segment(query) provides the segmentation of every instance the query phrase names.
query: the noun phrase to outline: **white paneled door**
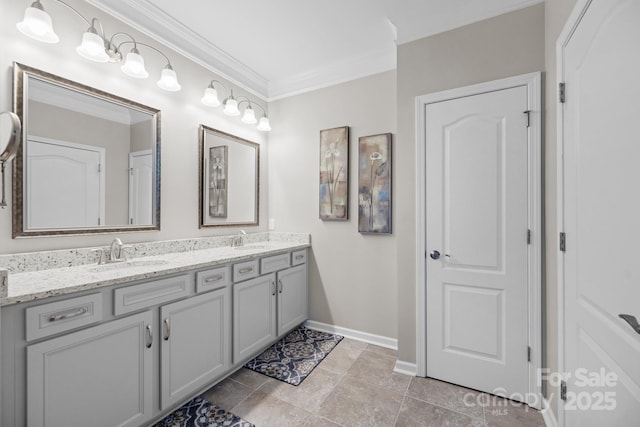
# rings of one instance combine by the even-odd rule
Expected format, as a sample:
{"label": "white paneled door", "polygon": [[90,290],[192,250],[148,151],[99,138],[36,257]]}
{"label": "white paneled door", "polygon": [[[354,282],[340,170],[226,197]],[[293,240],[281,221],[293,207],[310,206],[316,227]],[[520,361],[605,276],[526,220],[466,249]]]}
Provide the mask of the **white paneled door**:
{"label": "white paneled door", "polygon": [[527,401],[530,377],[528,357],[529,337],[528,309],[530,213],[529,152],[529,89],[523,84],[430,103],[425,106],[426,152],[426,329],[426,376],[495,394],[504,394],[516,400]]}
{"label": "white paneled door", "polygon": [[27,143],[26,160],[28,164],[25,182],[27,198],[26,203],[26,229],[90,227],[104,225],[105,196],[104,187],[105,176],[104,167],[105,149],[103,148],[37,137],[29,136]]}
{"label": "white paneled door", "polygon": [[130,225],[153,225],[153,190],[154,174],[152,150],[142,150],[144,151],[130,152],[129,157],[129,220]]}
{"label": "white paneled door", "polygon": [[[635,319],[640,320],[640,180],[640,132],[637,103],[640,98],[640,2],[636,0],[579,0],[559,43],[559,77],[565,84],[565,101],[559,108],[561,176],[559,185],[560,197],[559,229],[565,233],[565,251],[560,253],[560,316],[561,352],[560,365],[566,385],[565,401],[560,403],[560,424],[568,426],[637,426],[640,422],[640,326],[636,326]],[[629,315],[626,321],[619,314]]]}

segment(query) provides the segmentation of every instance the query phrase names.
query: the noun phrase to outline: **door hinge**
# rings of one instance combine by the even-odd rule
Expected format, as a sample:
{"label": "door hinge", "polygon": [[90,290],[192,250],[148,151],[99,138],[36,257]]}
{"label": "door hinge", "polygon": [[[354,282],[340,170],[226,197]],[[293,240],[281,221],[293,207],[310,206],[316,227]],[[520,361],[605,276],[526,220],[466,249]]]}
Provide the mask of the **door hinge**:
{"label": "door hinge", "polygon": [[531,362],[531,348],[529,345],[527,348],[527,361],[530,362]]}
{"label": "door hinge", "polygon": [[530,115],[531,111],[529,110],[527,110],[522,113],[526,114],[527,122],[526,127],[529,128],[530,126]]}
{"label": "door hinge", "polygon": [[559,102],[561,103],[565,103],[566,99],[566,87],[564,82],[560,82],[562,83],[559,83]]}
{"label": "door hinge", "polygon": [[567,399],[567,386],[566,381],[562,380],[560,386],[560,396],[561,400],[566,401]]}
{"label": "door hinge", "polygon": [[527,231],[527,244],[531,245],[531,231],[529,228]]}
{"label": "door hinge", "polygon": [[101,173],[102,171],[101,163],[99,163],[98,166],[98,172]]}
{"label": "door hinge", "polygon": [[560,251],[565,252],[566,250],[566,236],[564,232],[561,232],[560,234],[559,243]]}
{"label": "door hinge", "polygon": [[100,216],[97,221],[98,222],[98,226],[102,225],[101,224],[101,221]]}
{"label": "door hinge", "polygon": [[130,218],[130,225],[133,225],[133,218]]}
{"label": "door hinge", "polygon": [[134,169],[133,168],[129,168],[130,177],[131,176],[133,176]]}

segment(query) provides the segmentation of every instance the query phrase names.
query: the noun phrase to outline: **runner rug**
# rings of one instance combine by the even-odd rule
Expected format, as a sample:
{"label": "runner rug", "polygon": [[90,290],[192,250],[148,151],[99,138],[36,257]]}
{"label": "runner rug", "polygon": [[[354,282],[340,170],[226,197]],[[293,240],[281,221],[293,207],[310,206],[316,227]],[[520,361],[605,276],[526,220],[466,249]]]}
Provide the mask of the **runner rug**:
{"label": "runner rug", "polygon": [[268,376],[295,386],[299,385],[312,371],[335,347],[343,338],[342,336],[318,331],[301,326],[288,334],[282,339],[252,360],[245,364],[245,367]]}
{"label": "runner rug", "polygon": [[153,426],[156,427],[251,427],[255,427],[253,424],[223,409],[218,407],[207,400],[200,397],[197,397],[170,414]]}

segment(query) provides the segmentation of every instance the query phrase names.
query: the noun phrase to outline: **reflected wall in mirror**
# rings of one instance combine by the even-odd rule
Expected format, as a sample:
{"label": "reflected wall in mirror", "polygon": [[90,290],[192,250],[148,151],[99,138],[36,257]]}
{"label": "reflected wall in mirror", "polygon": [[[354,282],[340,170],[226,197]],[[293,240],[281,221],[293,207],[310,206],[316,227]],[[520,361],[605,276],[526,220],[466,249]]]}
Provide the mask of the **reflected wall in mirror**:
{"label": "reflected wall in mirror", "polygon": [[200,196],[199,223],[201,227],[258,226],[259,176],[259,154],[260,146],[256,143],[201,125],[199,130],[200,160]]}
{"label": "reflected wall in mirror", "polygon": [[18,63],[14,63],[14,108],[23,123],[21,144],[15,160],[13,210],[13,237],[27,236],[149,230],[160,230],[160,111]]}

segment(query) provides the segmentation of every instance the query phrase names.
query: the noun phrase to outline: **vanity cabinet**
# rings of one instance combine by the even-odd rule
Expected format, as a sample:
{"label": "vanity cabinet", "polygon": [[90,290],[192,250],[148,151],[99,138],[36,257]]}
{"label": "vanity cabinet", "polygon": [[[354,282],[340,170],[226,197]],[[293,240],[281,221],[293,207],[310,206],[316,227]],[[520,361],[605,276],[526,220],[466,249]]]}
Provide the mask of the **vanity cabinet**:
{"label": "vanity cabinet", "polygon": [[240,363],[254,355],[276,339],[283,336],[295,327],[304,322],[308,317],[307,284],[307,273],[306,264],[301,264],[294,267],[289,267],[291,254],[286,254],[287,262],[283,261],[282,255],[261,259],[261,272],[269,271],[270,273],[251,280],[233,284],[234,302],[234,323],[234,363]]}
{"label": "vanity cabinet", "polygon": [[145,312],[113,321],[31,345],[27,347],[27,425],[31,427],[40,426],[54,427],[103,425],[108,426],[137,426],[152,416],[152,364],[153,356],[152,311]]}
{"label": "vanity cabinet", "polygon": [[[1,367],[2,371],[0,425],[9,427],[130,426],[139,426],[152,423],[214,384],[308,318],[306,261],[287,252],[269,256],[252,256],[235,263],[215,265],[208,269],[182,271],[176,274],[105,287],[1,307]],[[299,265],[292,266],[294,258]]]}
{"label": "vanity cabinet", "polygon": [[205,386],[224,374],[231,367],[231,316],[230,291],[227,287],[160,307],[161,329],[160,355],[161,373],[160,385],[161,389],[161,410],[186,400],[193,391]]}
{"label": "vanity cabinet", "polygon": [[233,284],[233,315],[234,353],[234,363],[238,363],[251,356],[274,340],[277,336],[276,323],[275,274],[268,275]]}
{"label": "vanity cabinet", "polygon": [[278,327],[278,336],[280,337],[308,319],[307,284],[306,275],[306,265],[300,265],[278,272],[277,277],[278,293],[277,297]]}

